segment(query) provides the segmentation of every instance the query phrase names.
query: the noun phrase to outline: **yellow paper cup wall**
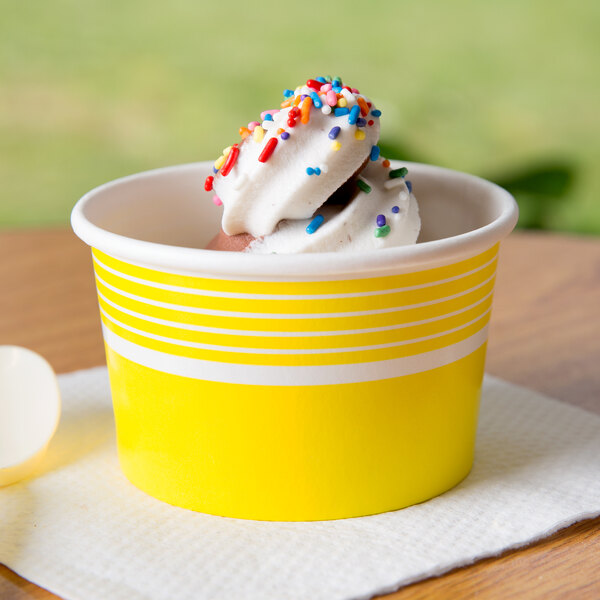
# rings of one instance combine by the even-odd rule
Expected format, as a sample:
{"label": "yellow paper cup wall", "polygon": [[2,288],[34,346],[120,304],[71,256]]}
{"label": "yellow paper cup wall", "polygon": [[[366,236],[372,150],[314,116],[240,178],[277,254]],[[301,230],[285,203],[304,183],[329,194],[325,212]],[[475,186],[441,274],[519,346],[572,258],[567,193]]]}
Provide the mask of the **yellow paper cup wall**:
{"label": "yellow paper cup wall", "polygon": [[408,164],[423,223],[420,244],[359,254],[256,255],[202,250],[219,228],[220,213],[202,187],[209,162],[151,171],[106,184],[82,197],[72,213],[73,230],[91,247],[116,420],[119,457],[125,474],[139,489],[172,504],[216,515],[267,520],[317,520],[359,516],[397,509],[434,497],[460,482],[472,467],[479,399],[499,242],[514,227],[518,212],[511,196],[499,187],[475,177],[425,165]]}

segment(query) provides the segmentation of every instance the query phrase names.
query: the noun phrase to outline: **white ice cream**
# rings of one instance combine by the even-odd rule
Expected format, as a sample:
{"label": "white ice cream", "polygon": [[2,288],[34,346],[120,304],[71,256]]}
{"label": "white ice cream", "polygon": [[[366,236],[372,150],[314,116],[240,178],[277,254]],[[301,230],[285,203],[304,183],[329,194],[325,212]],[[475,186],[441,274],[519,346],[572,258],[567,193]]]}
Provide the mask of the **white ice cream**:
{"label": "white ice cream", "polygon": [[[326,83],[320,91],[310,79],[306,85],[287,92],[291,105],[263,116],[263,122],[249,124],[248,130],[239,130],[247,136],[232,147],[225,149],[222,157],[215,162],[215,174],[207,179],[206,189],[214,189],[223,205],[222,230],[228,236],[245,233],[257,238],[244,251],[259,253],[285,253],[339,251],[360,251],[415,243],[419,233],[420,221],[416,201],[403,177],[390,177],[389,162],[379,158],[379,118],[381,113],[363,94]],[[360,188],[349,182],[344,204],[325,201],[348,181],[356,177],[359,170]],[[312,221],[318,215],[319,224]]]}
{"label": "white ice cream", "polygon": [[[289,127],[287,123],[291,108],[286,108],[273,115],[273,121],[263,121],[260,127],[268,127],[261,142],[257,142],[254,135],[247,136],[239,146],[239,155],[230,173],[223,177],[221,171],[215,175],[213,185],[224,206],[222,228],[226,234],[249,233],[256,237],[271,234],[282,219],[302,219],[310,217],[319,206],[361,167],[379,136],[379,118],[371,116],[372,125],[359,128],[349,123],[349,115],[335,117],[333,108],[329,115],[312,105],[309,115],[311,120],[305,124],[298,118],[295,127]],[[277,145],[272,154],[264,164],[257,159],[272,137],[277,139]],[[341,129],[335,140],[330,139],[328,134],[334,126]],[[354,95],[349,93],[346,108],[351,109],[356,103]],[[318,169],[321,175],[307,175],[307,168]],[[281,139],[280,128],[289,133],[289,139]],[[356,131],[364,132],[364,139],[356,139]],[[299,93],[311,93],[310,89],[304,86]],[[323,99],[323,106],[328,106]]]}
{"label": "white ice cream", "polygon": [[[403,178],[389,179],[389,169],[384,167],[381,159],[369,162],[358,177],[372,189],[367,193],[357,188],[354,196],[347,205],[325,205],[316,212],[324,216],[323,224],[312,234],[307,233],[306,227],[311,223],[312,218],[301,220],[285,220],[280,223],[275,232],[251,243],[246,252],[270,254],[275,253],[279,254],[336,251],[361,251],[412,244],[416,242],[420,229],[420,221],[417,203],[414,195],[410,192]],[[389,229],[387,235],[376,235],[378,214],[383,216]]]}

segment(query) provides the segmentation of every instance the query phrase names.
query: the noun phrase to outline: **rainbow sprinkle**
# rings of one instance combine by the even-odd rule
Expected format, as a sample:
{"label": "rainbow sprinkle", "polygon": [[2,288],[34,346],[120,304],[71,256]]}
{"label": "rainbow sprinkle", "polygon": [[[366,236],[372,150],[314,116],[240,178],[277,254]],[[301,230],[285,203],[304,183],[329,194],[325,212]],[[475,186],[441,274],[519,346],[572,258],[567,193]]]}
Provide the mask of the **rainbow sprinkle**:
{"label": "rainbow sprinkle", "polygon": [[315,107],[316,108],[322,108],[323,104],[317,93],[313,91],[314,92],[311,92],[310,96]]}
{"label": "rainbow sprinkle", "polygon": [[342,129],[338,126],[335,126],[329,131],[328,136],[330,139],[335,140],[338,136],[341,130]]}
{"label": "rainbow sprinkle", "polygon": [[373,145],[370,152],[370,160],[372,161],[376,161],[379,157],[380,153],[380,149],[377,145]]}
{"label": "rainbow sprinkle", "polygon": [[315,216],[306,228],[306,232],[309,234],[314,234],[323,223],[324,221],[324,217],[320,214]]}
{"label": "rainbow sprinkle", "polygon": [[375,237],[377,238],[386,237],[390,232],[390,227],[389,225],[385,225],[375,229]]}
{"label": "rainbow sprinkle", "polygon": [[401,167],[403,168],[394,169],[389,172],[389,178],[392,179],[398,178],[405,177],[409,170],[405,167]]}
{"label": "rainbow sprinkle", "polygon": [[302,124],[307,124],[310,119],[310,109],[312,104],[312,100],[310,96],[306,96],[302,102],[301,109],[301,120],[300,118]]}
{"label": "rainbow sprinkle", "polygon": [[360,106],[357,104],[351,108],[349,115],[348,122],[351,125],[355,125],[360,114]]}
{"label": "rainbow sprinkle", "polygon": [[398,206],[393,206],[391,210],[392,212],[392,213],[396,214],[399,213],[400,210]]}
{"label": "rainbow sprinkle", "polygon": [[363,117],[367,115],[369,111],[369,108],[365,100],[359,96],[357,98],[357,102],[360,107],[361,114]]}
{"label": "rainbow sprinkle", "polygon": [[258,158],[258,161],[264,163],[269,159],[278,143],[278,139],[275,137],[271,137],[267,142],[264,148]]}
{"label": "rainbow sprinkle", "polygon": [[225,177],[229,174],[235,164],[239,154],[239,149],[237,144],[234,144],[231,148],[228,154],[224,165],[221,170],[221,175]]}
{"label": "rainbow sprinkle", "polygon": [[366,193],[370,193],[372,189],[364,180],[358,179],[356,183],[357,183],[357,187]]}
{"label": "rainbow sprinkle", "polygon": [[336,117],[338,117],[346,115],[350,112],[348,108],[346,107],[338,107],[334,109],[334,113]]}
{"label": "rainbow sprinkle", "polygon": [[260,125],[256,125],[253,131],[253,138],[255,142],[259,143],[263,140],[265,131]]}
{"label": "rainbow sprinkle", "polygon": [[405,183],[410,194],[411,192],[412,194],[412,182],[408,180],[406,180]]}

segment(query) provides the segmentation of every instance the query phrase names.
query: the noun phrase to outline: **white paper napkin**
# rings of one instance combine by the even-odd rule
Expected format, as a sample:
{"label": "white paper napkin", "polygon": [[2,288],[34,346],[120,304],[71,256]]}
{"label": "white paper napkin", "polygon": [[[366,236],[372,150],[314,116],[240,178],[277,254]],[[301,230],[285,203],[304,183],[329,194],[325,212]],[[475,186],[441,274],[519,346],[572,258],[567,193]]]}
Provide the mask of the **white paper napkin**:
{"label": "white paper napkin", "polygon": [[249,600],[334,600],[367,598],[535,540],[578,520],[600,514],[600,417],[488,376],[484,386],[475,465],[469,477],[455,489],[428,502],[391,513],[355,519],[307,523],[274,523],[236,520],[205,515],[169,506],[144,494],[128,482],[119,470],[106,369],[98,368],[59,377],[63,398],[63,418],[47,458],[43,475],[0,490],[0,561],[30,580],[70,600],[173,600],[216,600],[238,598]]}

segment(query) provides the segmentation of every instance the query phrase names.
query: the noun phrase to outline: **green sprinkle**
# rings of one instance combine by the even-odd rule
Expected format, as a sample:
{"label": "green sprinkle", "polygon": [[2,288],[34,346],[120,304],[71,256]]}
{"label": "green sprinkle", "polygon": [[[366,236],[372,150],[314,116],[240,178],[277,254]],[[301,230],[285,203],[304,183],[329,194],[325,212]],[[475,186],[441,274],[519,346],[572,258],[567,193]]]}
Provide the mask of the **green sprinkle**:
{"label": "green sprinkle", "polygon": [[408,170],[405,166],[401,168],[392,170],[389,173],[389,178],[393,179],[396,178],[404,177],[408,174]]}
{"label": "green sprinkle", "polygon": [[370,193],[372,188],[364,181],[360,179],[357,180],[357,185],[362,191],[366,193]]}
{"label": "green sprinkle", "polygon": [[390,226],[388,225],[384,225],[386,226],[379,227],[375,229],[375,237],[379,238],[382,237],[386,237],[390,232]]}

